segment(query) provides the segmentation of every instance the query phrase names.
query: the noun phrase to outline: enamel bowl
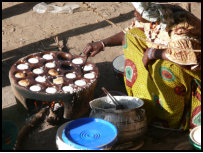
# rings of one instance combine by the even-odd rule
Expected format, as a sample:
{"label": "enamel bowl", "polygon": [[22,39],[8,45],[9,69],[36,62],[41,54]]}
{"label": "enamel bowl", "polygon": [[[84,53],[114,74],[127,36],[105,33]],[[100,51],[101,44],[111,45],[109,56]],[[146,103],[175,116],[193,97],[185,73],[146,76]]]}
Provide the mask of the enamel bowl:
{"label": "enamel bowl", "polygon": [[125,59],[124,55],[119,55],[121,56],[118,56],[114,59],[112,63],[113,65],[114,75],[115,73],[116,78],[120,81],[122,85],[124,85],[124,81],[123,76],[124,78],[124,73]]}
{"label": "enamel bowl", "polygon": [[201,126],[198,126],[194,128],[190,131],[189,138],[190,143],[193,145],[196,150],[201,150]]}

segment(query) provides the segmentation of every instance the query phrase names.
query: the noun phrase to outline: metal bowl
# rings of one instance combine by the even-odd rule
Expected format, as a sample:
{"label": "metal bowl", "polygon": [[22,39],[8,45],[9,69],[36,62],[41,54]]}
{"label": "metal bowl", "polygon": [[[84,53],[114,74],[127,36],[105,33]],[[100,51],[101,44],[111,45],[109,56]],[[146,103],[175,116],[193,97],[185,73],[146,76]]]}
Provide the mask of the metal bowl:
{"label": "metal bowl", "polygon": [[123,80],[124,76],[124,72],[125,60],[125,58],[123,54],[119,56],[118,56],[114,59],[112,63],[113,65],[114,75],[115,73],[116,78],[120,81],[123,86],[124,84],[124,78]]}

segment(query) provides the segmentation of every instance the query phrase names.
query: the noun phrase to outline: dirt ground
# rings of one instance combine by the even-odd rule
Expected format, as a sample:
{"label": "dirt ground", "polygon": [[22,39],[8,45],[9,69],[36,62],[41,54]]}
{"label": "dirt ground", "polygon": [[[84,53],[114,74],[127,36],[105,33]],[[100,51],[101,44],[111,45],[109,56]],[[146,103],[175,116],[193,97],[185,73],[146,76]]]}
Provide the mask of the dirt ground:
{"label": "dirt ground", "polygon": [[[79,55],[88,42],[100,40],[117,33],[121,31],[100,18],[91,12],[81,8],[72,14],[62,13],[64,14],[56,14],[48,12],[41,14],[34,12],[32,9],[38,2],[2,2],[2,120],[11,120],[17,125],[19,129],[24,125],[27,114],[18,108],[16,104],[15,98],[11,90],[10,83],[8,77],[9,70],[13,63],[17,61],[20,58],[29,54],[37,52],[55,50],[55,44],[54,40],[55,36],[59,36],[60,44],[64,41],[68,52]],[[111,91],[120,91],[125,93],[125,89],[115,77],[113,71],[112,60],[123,53],[121,46],[116,47],[109,47],[103,52],[93,58],[89,58],[89,61],[95,63],[99,69],[100,75],[97,86],[95,90],[95,98],[100,96],[102,93],[101,88],[102,86]],[[181,145],[188,144],[188,133],[182,133],[171,131],[166,131],[151,127],[146,136],[144,145],[140,150],[183,150],[185,149],[192,150],[191,145],[187,148],[182,147]],[[127,2],[90,2],[89,4],[102,14],[105,17],[124,28],[131,24],[133,17],[133,6]],[[47,126],[36,130],[28,136],[23,146],[22,150],[56,150],[55,139],[57,127],[55,126],[45,125]],[[201,19],[201,3],[192,3],[191,8],[191,12]],[[50,2],[46,4],[61,6],[72,4],[77,4],[82,6],[82,2]]]}

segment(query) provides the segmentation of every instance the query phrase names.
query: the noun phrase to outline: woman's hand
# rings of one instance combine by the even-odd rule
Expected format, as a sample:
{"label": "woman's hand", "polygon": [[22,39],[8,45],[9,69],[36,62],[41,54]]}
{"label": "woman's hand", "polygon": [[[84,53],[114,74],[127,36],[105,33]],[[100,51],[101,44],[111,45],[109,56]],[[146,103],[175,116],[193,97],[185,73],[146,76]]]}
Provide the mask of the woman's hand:
{"label": "woman's hand", "polygon": [[147,69],[148,72],[148,65],[150,62],[151,61],[155,59],[154,56],[154,52],[157,50],[153,48],[147,48],[145,52],[144,51],[144,55],[142,59],[144,67]]}
{"label": "woman's hand", "polygon": [[83,48],[83,52],[86,56],[91,55],[89,56],[93,57],[101,51],[105,50],[104,49],[104,45],[102,41],[100,41],[96,42],[88,43],[84,49]]}
{"label": "woman's hand", "polygon": [[99,53],[99,52],[104,50],[104,47],[108,46],[109,47],[115,46],[122,45],[122,42],[125,37],[125,35],[123,31],[121,32],[120,32],[112,36],[102,40],[103,41],[91,42],[93,43],[88,43],[84,49],[83,48],[83,52],[86,56],[90,55],[92,57]]}

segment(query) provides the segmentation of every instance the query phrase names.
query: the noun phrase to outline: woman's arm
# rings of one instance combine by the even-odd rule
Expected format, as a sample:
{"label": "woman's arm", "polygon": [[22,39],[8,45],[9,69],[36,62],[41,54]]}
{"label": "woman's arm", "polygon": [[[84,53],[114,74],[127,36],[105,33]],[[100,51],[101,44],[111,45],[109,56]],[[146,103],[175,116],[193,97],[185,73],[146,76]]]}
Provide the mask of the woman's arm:
{"label": "woman's arm", "polygon": [[165,56],[166,50],[167,49],[157,49],[154,51],[152,51],[152,58],[155,59],[161,59],[171,61]]}
{"label": "woman's arm", "polygon": [[101,40],[104,44],[106,46],[110,47],[111,46],[115,46],[122,45],[122,42],[125,34],[123,33],[125,32],[121,32],[119,33],[118,33],[112,36],[105,39]]}
{"label": "woman's arm", "polygon": [[125,32],[122,32],[118,33],[112,36],[107,38],[100,41],[90,43],[89,42],[83,50],[83,53],[87,56],[89,53],[91,57],[95,56],[97,54],[101,51],[104,50],[104,47],[108,47],[122,45],[122,42],[125,34],[123,33]]}
{"label": "woman's arm", "polygon": [[[146,69],[148,70],[148,64],[151,62],[149,61],[153,61],[159,59],[166,60],[174,63],[174,62],[169,60],[166,56],[167,49],[160,49],[148,48],[150,49],[146,49],[146,50],[143,57],[143,63]],[[183,65],[177,64],[181,67],[188,70],[191,70],[194,65]],[[200,58],[200,66],[199,64],[197,68],[196,68],[197,70],[201,70],[201,56]]]}

